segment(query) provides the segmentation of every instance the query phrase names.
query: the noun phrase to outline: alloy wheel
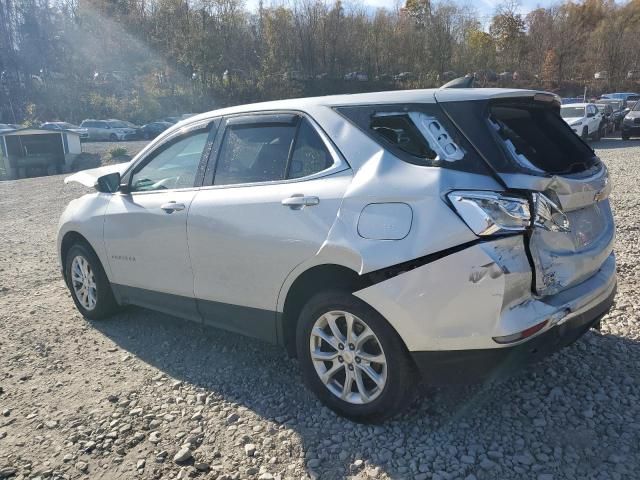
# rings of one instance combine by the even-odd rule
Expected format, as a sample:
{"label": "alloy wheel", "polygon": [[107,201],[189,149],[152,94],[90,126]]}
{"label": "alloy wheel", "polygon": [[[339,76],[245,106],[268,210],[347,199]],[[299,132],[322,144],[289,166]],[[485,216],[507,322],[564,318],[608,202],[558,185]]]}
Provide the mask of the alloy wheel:
{"label": "alloy wheel", "polygon": [[317,374],[322,382],[333,395],[351,404],[366,404],[375,400],[383,391],[387,381],[387,361],[381,343],[371,328],[360,318],[346,311],[331,311],[324,314],[316,320],[312,329],[309,344],[311,359]]}
{"label": "alloy wheel", "polygon": [[73,258],[71,266],[71,282],[76,298],[83,308],[90,311],[96,307],[97,299],[97,288],[93,271],[88,261],[83,256],[79,255]]}

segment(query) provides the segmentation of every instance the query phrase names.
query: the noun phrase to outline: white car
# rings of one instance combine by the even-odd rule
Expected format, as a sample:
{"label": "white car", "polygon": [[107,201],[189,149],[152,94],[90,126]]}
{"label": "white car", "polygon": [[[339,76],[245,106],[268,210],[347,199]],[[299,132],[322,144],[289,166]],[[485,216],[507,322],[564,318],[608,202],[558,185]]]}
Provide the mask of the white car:
{"label": "white car", "polygon": [[563,125],[557,96],[535,91],[496,89],[441,89],[386,92],[277,101],[222,109],[189,118],[161,134],[129,163],[79,172],[67,178],[98,190],[71,202],[60,219],[57,247],[64,276],[78,310],[88,319],[106,318],[123,305],[134,304],[277,343],[298,359],[305,382],[325,404],[340,414],[359,421],[379,421],[400,411],[412,398],[419,375],[431,383],[455,383],[494,378],[571,343],[599,321],[612,303],[616,287],[613,220],[608,198],[610,188],[607,169],[590,148]]}
{"label": "white car", "polygon": [[596,105],[591,103],[575,103],[562,105],[560,113],[565,122],[571,127],[573,131],[584,139],[591,138],[595,140],[599,140],[601,136],[601,127],[603,116]]}

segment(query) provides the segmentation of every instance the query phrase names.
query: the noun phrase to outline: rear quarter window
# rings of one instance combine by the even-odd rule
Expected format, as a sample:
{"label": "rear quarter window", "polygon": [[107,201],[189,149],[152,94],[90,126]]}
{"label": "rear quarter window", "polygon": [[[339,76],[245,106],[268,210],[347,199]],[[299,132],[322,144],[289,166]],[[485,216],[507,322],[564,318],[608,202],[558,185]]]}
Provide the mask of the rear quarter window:
{"label": "rear quarter window", "polygon": [[372,139],[402,160],[419,166],[448,168],[484,174],[488,173],[488,168],[472,147],[436,104],[409,104],[405,105],[381,105],[336,107],[335,110],[355,125]]}

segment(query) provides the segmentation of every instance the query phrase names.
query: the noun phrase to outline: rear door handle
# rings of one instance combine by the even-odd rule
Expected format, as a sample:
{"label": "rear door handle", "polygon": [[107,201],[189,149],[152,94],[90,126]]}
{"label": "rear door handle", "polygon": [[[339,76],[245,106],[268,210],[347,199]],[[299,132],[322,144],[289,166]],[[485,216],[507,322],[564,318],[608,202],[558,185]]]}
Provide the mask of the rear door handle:
{"label": "rear door handle", "polygon": [[170,201],[170,202],[163,204],[160,208],[166,212],[164,213],[172,213],[175,211],[181,211],[185,209],[185,205],[181,203],[177,203],[174,201]]}
{"label": "rear door handle", "polygon": [[320,199],[315,196],[305,196],[302,194],[295,194],[290,197],[281,201],[282,205],[287,206],[294,210],[299,210],[307,206],[312,206],[320,204]]}

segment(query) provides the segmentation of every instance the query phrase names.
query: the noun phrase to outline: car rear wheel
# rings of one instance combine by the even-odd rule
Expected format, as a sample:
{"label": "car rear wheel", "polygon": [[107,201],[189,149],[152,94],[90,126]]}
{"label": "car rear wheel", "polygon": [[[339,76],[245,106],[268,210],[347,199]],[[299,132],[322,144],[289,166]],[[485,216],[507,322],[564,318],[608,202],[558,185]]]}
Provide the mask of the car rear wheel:
{"label": "car rear wheel", "polygon": [[65,277],[75,305],[83,316],[90,319],[97,320],[110,316],[117,310],[118,306],[113,294],[110,284],[99,260],[93,251],[83,243],[79,243],[72,246],[67,253],[65,261]]}
{"label": "car rear wheel", "polygon": [[339,291],[331,291],[314,295],[302,309],[297,328],[297,352],[306,385],[319,397],[322,402],[338,414],[359,422],[380,422],[400,412],[412,401],[414,392],[416,371],[403,343],[397,333],[378,312],[351,294]]}

